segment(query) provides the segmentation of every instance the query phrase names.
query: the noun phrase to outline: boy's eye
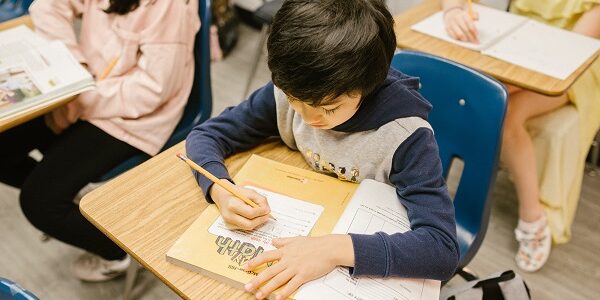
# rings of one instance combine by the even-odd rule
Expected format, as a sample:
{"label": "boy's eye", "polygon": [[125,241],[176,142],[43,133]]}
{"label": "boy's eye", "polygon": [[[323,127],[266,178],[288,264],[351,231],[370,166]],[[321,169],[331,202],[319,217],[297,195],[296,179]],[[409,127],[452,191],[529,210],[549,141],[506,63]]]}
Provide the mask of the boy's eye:
{"label": "boy's eye", "polygon": [[326,115],[331,115],[335,113],[335,111],[340,107],[336,107],[336,108],[328,110],[328,109],[323,108],[324,111]]}

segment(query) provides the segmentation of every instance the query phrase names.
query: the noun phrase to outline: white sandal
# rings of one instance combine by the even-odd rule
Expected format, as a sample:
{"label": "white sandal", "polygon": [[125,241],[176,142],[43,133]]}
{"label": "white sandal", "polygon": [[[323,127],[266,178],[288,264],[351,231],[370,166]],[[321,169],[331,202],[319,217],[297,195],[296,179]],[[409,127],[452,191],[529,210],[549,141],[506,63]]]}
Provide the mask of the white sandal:
{"label": "white sandal", "polygon": [[544,214],[541,218],[533,222],[526,222],[520,219],[517,227],[515,230],[515,234],[516,238],[519,243],[519,248],[515,259],[518,267],[525,271],[534,272],[540,269],[545,264],[549,257],[551,249],[551,233],[547,223],[545,215]]}

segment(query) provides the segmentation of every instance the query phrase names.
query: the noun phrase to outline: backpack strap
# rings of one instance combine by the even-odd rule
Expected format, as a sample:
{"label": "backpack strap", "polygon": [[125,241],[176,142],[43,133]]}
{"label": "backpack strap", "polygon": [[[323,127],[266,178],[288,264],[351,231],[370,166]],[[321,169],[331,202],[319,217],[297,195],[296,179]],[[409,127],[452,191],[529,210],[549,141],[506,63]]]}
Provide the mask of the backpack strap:
{"label": "backpack strap", "polygon": [[473,288],[477,288],[482,287],[483,297],[481,298],[488,300],[505,300],[501,289],[499,285],[500,282],[504,282],[515,278],[515,273],[511,270],[503,272],[500,276],[483,280],[474,285]]}

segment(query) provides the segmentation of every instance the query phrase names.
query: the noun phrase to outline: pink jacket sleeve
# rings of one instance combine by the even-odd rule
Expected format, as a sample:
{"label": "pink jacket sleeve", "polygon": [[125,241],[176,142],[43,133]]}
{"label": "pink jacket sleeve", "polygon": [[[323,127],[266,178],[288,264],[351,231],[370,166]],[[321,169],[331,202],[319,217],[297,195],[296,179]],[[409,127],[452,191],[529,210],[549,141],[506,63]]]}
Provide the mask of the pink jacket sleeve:
{"label": "pink jacket sleeve", "polygon": [[61,40],[70,50],[76,59],[81,63],[85,63],[86,59],[83,54],[78,44],[76,34],[74,28],[74,22],[75,18],[81,15],[83,10],[83,0],[56,0],[52,1],[46,0],[35,0],[29,8],[29,12],[31,16],[37,33],[50,40]]}

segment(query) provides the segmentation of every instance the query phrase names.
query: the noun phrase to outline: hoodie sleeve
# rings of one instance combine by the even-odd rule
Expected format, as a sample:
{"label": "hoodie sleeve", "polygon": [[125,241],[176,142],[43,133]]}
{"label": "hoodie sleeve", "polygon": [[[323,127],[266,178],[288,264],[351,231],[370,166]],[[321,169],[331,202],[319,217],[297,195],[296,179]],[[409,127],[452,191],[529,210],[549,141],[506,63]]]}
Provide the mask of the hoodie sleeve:
{"label": "hoodie sleeve", "polygon": [[[256,91],[246,100],[239,105],[227,108],[218,116],[207,121],[193,128],[186,140],[186,152],[188,157],[220,179],[232,180],[224,164],[224,159],[234,153],[243,150],[251,148],[271,136],[277,136],[278,132],[273,84],[269,83]],[[193,171],[195,178],[202,189],[208,202],[213,203],[208,192],[213,183],[209,179],[197,172]]]}
{"label": "hoodie sleeve", "polygon": [[458,264],[459,253],[453,204],[449,197],[446,184],[442,176],[442,168],[437,146],[432,131],[426,128],[420,128],[398,147],[394,155],[390,180],[395,186],[400,201],[406,207],[412,231],[388,235],[382,232],[370,235],[351,234],[355,257],[355,267],[350,271],[353,276],[370,275],[385,277],[392,276],[446,280],[452,277]]}

